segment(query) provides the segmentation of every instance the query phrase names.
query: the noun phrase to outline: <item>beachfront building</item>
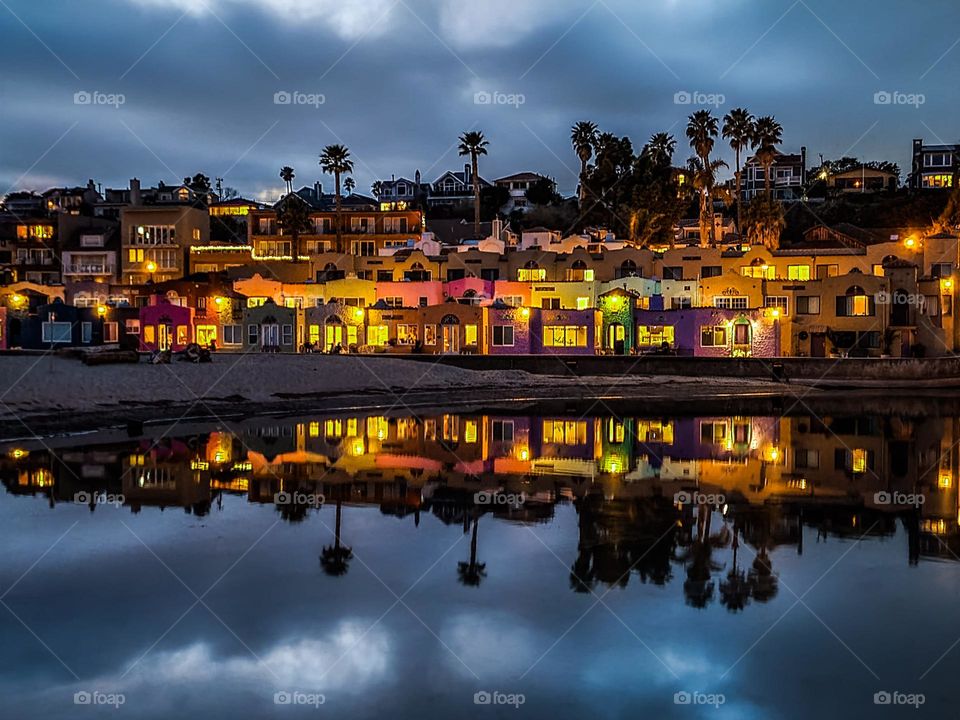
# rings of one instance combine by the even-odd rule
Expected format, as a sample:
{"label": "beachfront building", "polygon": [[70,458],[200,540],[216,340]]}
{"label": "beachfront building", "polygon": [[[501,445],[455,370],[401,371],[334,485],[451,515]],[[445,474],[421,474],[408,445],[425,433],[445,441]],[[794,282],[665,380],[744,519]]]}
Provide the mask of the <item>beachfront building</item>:
{"label": "beachfront building", "polygon": [[243,339],[243,352],[297,352],[303,344],[302,332],[303,326],[303,309],[278,305],[271,299],[266,299],[263,303],[245,308],[242,315],[242,322],[247,331]]}
{"label": "beachfront building", "polygon": [[140,350],[145,352],[164,351],[168,350],[178,352],[194,341],[194,308],[174,303],[167,296],[153,295],[148,298],[148,304],[139,309]]}
{"label": "beachfront building", "polygon": [[421,321],[423,329],[423,344],[424,352],[434,354],[485,354],[487,346],[482,331],[484,309],[477,305],[468,305],[449,300],[442,304],[421,309]]}
{"label": "beachfront building", "polygon": [[206,209],[183,204],[141,205],[133,204],[120,209],[120,226],[121,248],[120,257],[121,277],[124,284],[132,285],[176,279],[186,274],[188,265],[187,258],[191,246],[208,246],[210,235],[210,219]]}
{"label": "beachfront building", "polygon": [[621,288],[615,288],[600,295],[598,299],[598,305],[602,319],[601,324],[602,340],[600,346],[604,354],[620,355],[631,354],[635,347],[635,334],[634,311],[638,305],[639,296],[632,291]]}
{"label": "beachfront building", "polygon": [[7,284],[25,281],[40,285],[60,284],[61,272],[58,218],[38,211],[32,212],[0,212],[0,282]]}
{"label": "beachfront building", "polygon": [[364,343],[364,329],[369,311],[358,305],[347,305],[341,301],[331,300],[327,303],[305,308],[303,312],[305,327],[305,340],[311,348],[323,352],[358,352]]}
{"label": "beachfront building", "polygon": [[[95,308],[80,308],[65,304],[59,297],[52,302],[38,306],[35,312],[20,322],[17,345],[25,349],[49,349],[61,347],[77,347],[101,345],[105,342],[104,333],[104,321]],[[112,338],[110,342],[116,342],[116,338]]]}
{"label": "beachfront building", "polygon": [[719,308],[700,307],[684,309],[662,310],[647,310],[639,309],[635,311],[636,325],[637,351],[641,353],[669,350],[678,355],[712,357],[775,357],[780,355],[780,318],[778,312],[758,310],[735,310]]}

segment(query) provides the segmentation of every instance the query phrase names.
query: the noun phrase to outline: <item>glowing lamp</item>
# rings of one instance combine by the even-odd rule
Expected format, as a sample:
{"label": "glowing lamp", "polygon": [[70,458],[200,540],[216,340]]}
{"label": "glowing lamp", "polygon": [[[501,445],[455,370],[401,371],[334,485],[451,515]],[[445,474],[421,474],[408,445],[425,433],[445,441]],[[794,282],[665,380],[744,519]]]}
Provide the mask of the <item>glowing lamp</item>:
{"label": "glowing lamp", "polygon": [[775,308],[771,310],[771,316],[774,320],[780,317],[780,312],[779,308]]}
{"label": "glowing lamp", "polygon": [[364,316],[364,312],[363,309],[357,308],[354,313],[356,319],[358,320],[362,320]]}
{"label": "glowing lamp", "polygon": [[148,261],[145,266],[145,269],[150,273],[155,273],[157,269],[157,264],[153,261]]}
{"label": "glowing lamp", "polygon": [[222,306],[224,302],[224,298],[222,297],[216,297],[214,300],[216,306],[218,307]]}
{"label": "glowing lamp", "polygon": [[945,279],[941,281],[941,283],[942,287],[947,290],[951,289],[953,285],[953,283],[951,279]]}
{"label": "glowing lamp", "polygon": [[105,315],[107,311],[107,307],[103,305],[98,305],[97,310],[98,315],[103,316]]}
{"label": "glowing lamp", "polygon": [[521,309],[520,313],[523,318],[528,318],[530,314],[530,309],[525,307]]}
{"label": "glowing lamp", "polygon": [[23,302],[24,298],[22,295],[16,293],[11,296],[11,300],[13,304],[18,305]]}
{"label": "glowing lamp", "polygon": [[905,246],[910,249],[914,248],[916,244],[916,240],[912,237],[908,237],[905,241]]}

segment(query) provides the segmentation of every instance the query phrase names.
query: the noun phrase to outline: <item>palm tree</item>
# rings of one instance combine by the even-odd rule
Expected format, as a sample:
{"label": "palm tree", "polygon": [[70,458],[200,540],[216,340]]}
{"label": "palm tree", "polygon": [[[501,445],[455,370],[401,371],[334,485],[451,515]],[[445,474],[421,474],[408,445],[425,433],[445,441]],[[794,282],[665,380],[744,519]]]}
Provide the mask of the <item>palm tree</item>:
{"label": "palm tree", "polygon": [[324,546],[320,559],[322,567],[327,574],[333,576],[342,576],[348,571],[349,562],[352,558],[352,549],[341,544],[342,500],[338,499],[336,505],[335,542],[333,546]]}
{"label": "palm tree", "polygon": [[665,132],[660,132],[652,135],[647,146],[647,151],[656,164],[661,165],[666,165],[670,163],[676,148],[676,141],[673,136]]}
{"label": "palm tree", "polygon": [[486,575],[485,563],[477,563],[477,539],[479,516],[473,520],[470,557],[469,562],[459,562],[457,567],[459,581],[466,586],[478,586]]}
{"label": "palm tree", "polygon": [[723,137],[729,141],[730,147],[735,151],[735,181],[737,224],[738,233],[742,233],[741,214],[741,152],[748,147],[755,133],[753,116],[744,108],[735,108],[725,116],[722,131]]}
{"label": "palm tree", "polygon": [[378,199],[382,193],[383,189],[383,182],[378,180],[373,182],[371,186],[371,190],[374,196]]}
{"label": "palm tree", "polygon": [[688,162],[688,170],[692,179],[692,185],[698,191],[700,206],[699,210],[701,246],[705,248],[708,236],[712,247],[716,245],[716,237],[712,208],[716,183],[716,175],[721,167],[727,167],[727,163],[719,159],[711,161],[709,165],[705,166],[699,157],[692,157]]}
{"label": "palm tree", "polygon": [[[719,133],[719,126],[718,119],[708,110],[700,110],[689,116],[686,134],[692,148],[699,159],[702,171],[712,168],[710,155],[714,147],[715,139]],[[713,182],[706,185],[700,184],[700,219],[701,245],[706,241],[705,232],[709,232],[710,245],[716,245],[716,236],[712,204]],[[708,175],[703,175],[701,179],[705,179]]]}
{"label": "palm tree", "polygon": [[277,221],[282,233],[290,235],[292,243],[292,258],[293,262],[299,261],[300,253],[300,244],[299,239],[301,233],[308,233],[313,227],[309,209],[306,202],[292,191],[281,202],[277,215]]}
{"label": "palm tree", "polygon": [[783,127],[771,116],[758,117],[755,123],[753,135],[751,139],[751,145],[755,152],[757,160],[764,168],[764,174],[765,190],[768,196],[771,196],[771,168],[778,154],[777,147],[782,141]]}
{"label": "palm tree", "polygon": [[348,194],[352,195],[353,192],[356,186],[356,184],[352,177],[347,177],[344,181],[344,187],[348,193]]}
{"label": "palm tree", "polygon": [[598,128],[596,124],[590,121],[580,121],[573,126],[571,132],[571,142],[581,164],[581,169],[579,181],[579,204],[582,211],[586,196],[586,184],[588,168],[588,164],[593,154],[597,139]]}
{"label": "palm tree", "polygon": [[779,248],[780,235],[786,226],[785,216],[781,204],[769,196],[763,196],[752,199],[744,211],[744,231],[749,243],[755,245],[762,245],[774,251]]}
{"label": "palm tree", "polygon": [[292,183],[295,177],[294,168],[287,166],[283,166],[280,170],[280,177],[285,181],[287,194],[292,193]]}
{"label": "palm tree", "polygon": [[489,144],[481,131],[471,131],[463,133],[460,137],[459,156],[470,155],[472,167],[471,171],[474,193],[474,235],[479,238],[480,232],[480,181],[478,167],[478,156],[487,154],[486,148]]}
{"label": "palm tree", "polygon": [[342,234],[342,208],[341,175],[353,173],[353,163],[350,157],[350,152],[344,145],[334,144],[325,147],[320,157],[320,166],[325,173],[334,175],[337,223],[336,234],[337,253],[344,253]]}

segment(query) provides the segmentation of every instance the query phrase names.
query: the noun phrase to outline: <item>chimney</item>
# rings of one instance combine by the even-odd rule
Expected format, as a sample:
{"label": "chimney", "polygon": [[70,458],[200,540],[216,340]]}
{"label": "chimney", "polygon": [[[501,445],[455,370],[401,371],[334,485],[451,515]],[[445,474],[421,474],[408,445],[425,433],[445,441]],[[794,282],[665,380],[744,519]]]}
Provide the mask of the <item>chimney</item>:
{"label": "chimney", "polygon": [[418,187],[417,186],[418,191],[421,184],[421,174],[418,168],[415,173],[415,182]]}
{"label": "chimney", "polygon": [[491,236],[499,240],[502,232],[502,222],[499,217],[495,217],[492,223]]}
{"label": "chimney", "polygon": [[315,181],[314,186],[314,190],[316,201],[319,203],[322,199],[322,185],[319,181]]}
{"label": "chimney", "polygon": [[138,178],[134,178],[130,180],[130,204],[134,206],[138,206],[142,203],[140,182]]}

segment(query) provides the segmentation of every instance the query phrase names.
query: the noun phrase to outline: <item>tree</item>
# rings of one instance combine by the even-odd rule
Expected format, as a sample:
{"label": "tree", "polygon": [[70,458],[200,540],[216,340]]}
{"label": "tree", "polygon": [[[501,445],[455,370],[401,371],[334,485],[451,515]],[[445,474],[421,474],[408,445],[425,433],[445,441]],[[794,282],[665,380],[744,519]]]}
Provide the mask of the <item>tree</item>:
{"label": "tree", "polygon": [[342,576],[348,571],[349,563],[353,556],[351,548],[341,544],[342,501],[338,497],[336,505],[335,538],[334,546],[324,546],[320,559],[322,567],[327,574],[333,576]]}
{"label": "tree", "polygon": [[309,209],[306,202],[294,193],[289,193],[281,202],[277,215],[277,221],[282,233],[290,235],[292,248],[292,258],[294,262],[299,261],[300,253],[300,246],[299,239],[301,234],[309,232],[313,228]]}
{"label": "tree", "polygon": [[485,563],[477,563],[477,539],[479,516],[473,522],[469,562],[459,562],[457,567],[459,581],[466,586],[479,586],[481,582],[486,575]]}
{"label": "tree", "polygon": [[712,160],[706,167],[700,157],[692,157],[688,162],[688,170],[691,176],[693,187],[697,191],[700,205],[699,209],[701,246],[705,248],[708,237],[711,246],[716,246],[716,227],[713,215],[713,203],[716,191],[716,179],[717,173],[721,167],[727,167],[727,163],[721,160]]}
{"label": "tree", "polygon": [[336,235],[337,252],[342,254],[346,251],[343,246],[342,229],[342,206],[341,175],[353,173],[353,163],[350,157],[350,152],[345,146],[338,144],[325,146],[320,157],[320,166],[325,173],[334,175],[335,185],[336,216],[337,220]]}
{"label": "tree", "polygon": [[586,183],[588,171],[588,164],[593,154],[597,139],[598,128],[595,123],[588,121],[580,121],[573,126],[571,132],[571,140],[572,144],[581,164],[581,169],[579,181],[579,203],[582,212],[586,197]]}
{"label": "tree", "polygon": [[709,110],[699,110],[689,116],[686,135],[699,161],[700,218],[701,245],[709,238],[711,245],[716,245],[715,223],[713,221],[712,196],[714,175],[710,172],[713,166],[710,160],[710,155],[714,147],[715,139],[719,133],[719,123]]}
{"label": "tree", "polygon": [[672,162],[672,158],[676,148],[676,141],[670,133],[663,132],[659,132],[652,135],[645,150],[656,164],[668,165]]}
{"label": "tree", "polygon": [[762,245],[772,250],[779,248],[781,234],[786,225],[783,209],[779,202],[768,196],[753,198],[748,204],[744,213],[744,227],[749,244]]}
{"label": "tree", "polygon": [[344,181],[344,188],[347,190],[348,194],[352,195],[355,188],[356,184],[352,177],[347,177]]}
{"label": "tree", "polygon": [[753,116],[744,108],[735,108],[725,116],[722,131],[723,137],[729,141],[730,147],[735,151],[735,180],[737,227],[738,233],[742,233],[741,182],[742,175],[741,162],[741,152],[748,147],[755,132]]}
{"label": "tree", "polygon": [[478,156],[487,154],[488,141],[484,137],[483,133],[479,131],[470,131],[464,133],[460,136],[459,155],[463,156],[469,155],[471,159],[471,176],[474,193],[474,235],[479,238],[480,232],[480,182],[478,162]]}
{"label": "tree", "polygon": [[293,168],[288,166],[283,166],[280,170],[280,177],[285,181],[287,194],[293,193],[292,183],[295,177],[295,173]]}
{"label": "tree", "polygon": [[239,191],[235,188],[228,186],[223,189],[222,195],[224,200],[228,200],[240,197],[239,196]]}
{"label": "tree", "polygon": [[373,182],[371,186],[371,190],[374,196],[379,199],[383,191],[383,182],[378,180]]}
{"label": "tree", "polygon": [[197,173],[192,178],[188,177],[184,178],[184,184],[199,194],[209,193],[211,189],[210,178],[202,173]]}
{"label": "tree", "polygon": [[758,117],[755,123],[753,136],[751,140],[751,146],[755,151],[756,159],[764,169],[765,190],[768,196],[772,196],[771,183],[771,168],[778,154],[777,147],[782,141],[782,127],[773,116]]}
{"label": "tree", "polygon": [[541,206],[554,204],[562,200],[556,191],[555,184],[551,179],[544,177],[533,183],[526,193],[526,199],[534,205]]}

